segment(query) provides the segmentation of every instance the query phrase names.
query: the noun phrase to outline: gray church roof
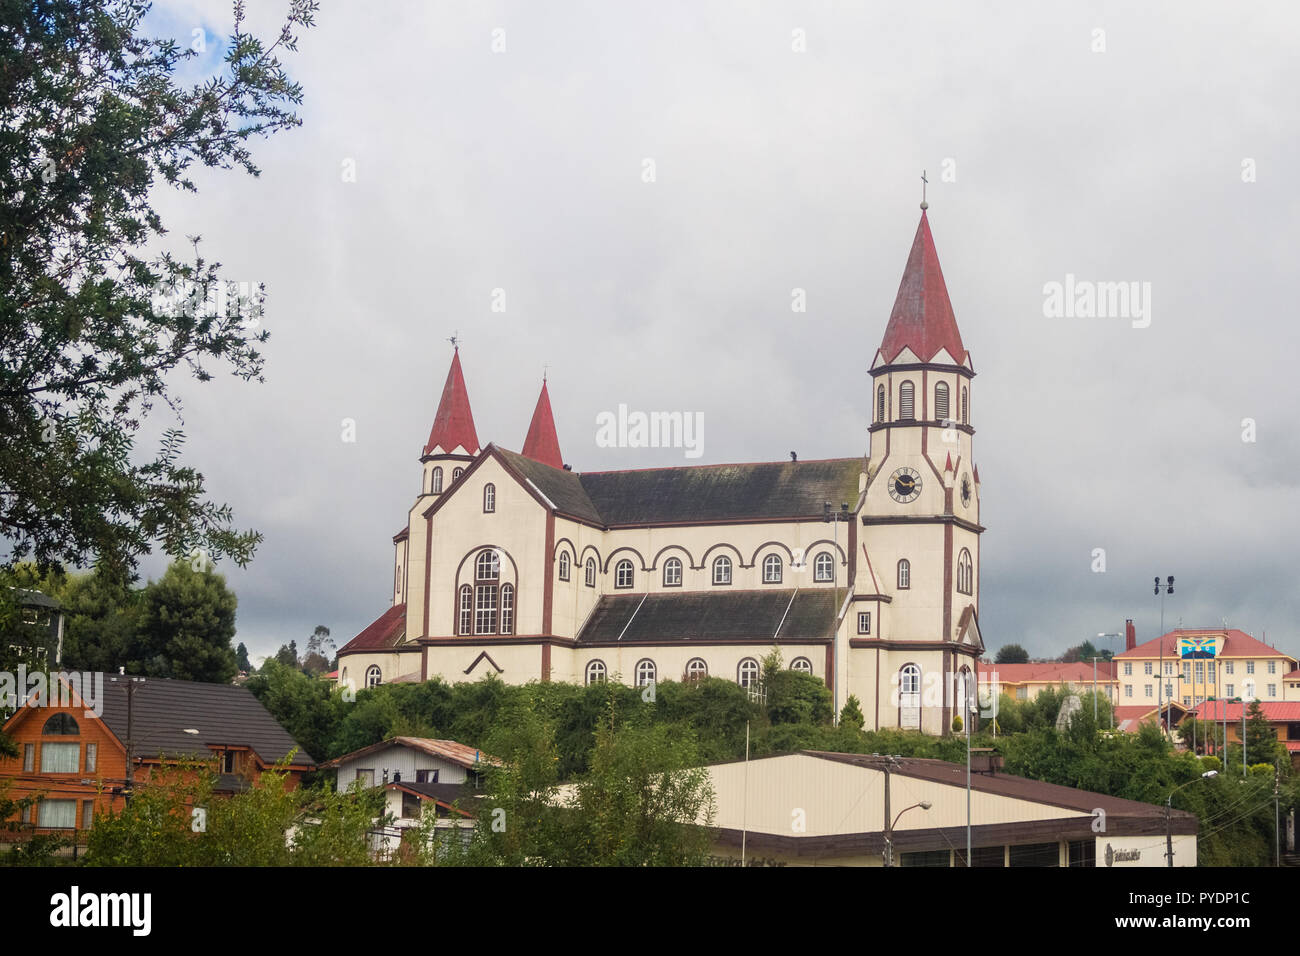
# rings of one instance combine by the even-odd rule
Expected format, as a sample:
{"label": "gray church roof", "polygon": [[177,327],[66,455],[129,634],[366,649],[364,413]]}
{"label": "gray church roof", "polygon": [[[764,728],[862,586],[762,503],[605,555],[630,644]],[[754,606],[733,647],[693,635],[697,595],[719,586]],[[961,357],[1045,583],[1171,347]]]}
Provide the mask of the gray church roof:
{"label": "gray church roof", "polygon": [[811,590],[740,590],[607,595],[602,597],[577,638],[579,644],[610,643],[708,643],[731,640],[750,640],[758,642],[829,639],[835,598],[832,589],[822,588]]}

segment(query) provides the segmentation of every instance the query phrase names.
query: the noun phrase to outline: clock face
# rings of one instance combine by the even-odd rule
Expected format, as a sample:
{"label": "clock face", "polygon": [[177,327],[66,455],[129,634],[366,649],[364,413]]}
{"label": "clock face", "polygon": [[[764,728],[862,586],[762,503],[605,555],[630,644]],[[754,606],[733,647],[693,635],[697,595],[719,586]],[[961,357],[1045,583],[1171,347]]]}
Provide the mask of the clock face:
{"label": "clock face", "polygon": [[968,475],[963,474],[961,482],[961,498],[963,505],[969,506],[972,494],[972,488],[970,479]]}
{"label": "clock face", "polygon": [[918,498],[922,487],[920,476],[914,469],[905,467],[896,470],[889,478],[889,493],[894,500],[901,503],[908,503]]}

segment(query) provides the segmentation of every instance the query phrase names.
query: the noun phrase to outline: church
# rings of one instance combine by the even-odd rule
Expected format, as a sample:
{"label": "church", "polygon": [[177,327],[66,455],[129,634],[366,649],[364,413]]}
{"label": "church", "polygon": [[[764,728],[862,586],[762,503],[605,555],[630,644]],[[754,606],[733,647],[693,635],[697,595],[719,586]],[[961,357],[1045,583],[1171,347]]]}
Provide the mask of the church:
{"label": "church", "polygon": [[975,698],[975,664],[984,650],[978,623],[980,564],[980,479],[972,457],[972,362],[959,333],[924,204],[891,314],[871,367],[870,449],[866,456],[590,472],[574,470],[562,456],[545,380],[520,452],[479,442],[457,347],[421,457],[420,488],[402,529],[393,538],[392,605],[339,651],[339,682],[355,688],[397,681],[473,681],[493,673],[506,683],[619,681],[639,686],[715,675],[760,692],[761,659],[777,648],[785,666],[825,680],[837,712],[855,695],[870,729],[897,727],[946,734]]}

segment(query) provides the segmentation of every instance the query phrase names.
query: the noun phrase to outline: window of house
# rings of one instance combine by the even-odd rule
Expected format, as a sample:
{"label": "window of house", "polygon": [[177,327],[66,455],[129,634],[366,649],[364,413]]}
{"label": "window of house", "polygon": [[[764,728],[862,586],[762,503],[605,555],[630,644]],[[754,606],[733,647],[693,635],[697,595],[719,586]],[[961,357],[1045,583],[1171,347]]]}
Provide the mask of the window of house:
{"label": "window of house", "polygon": [[484,513],[493,513],[495,510],[495,487],[493,483],[488,483],[484,486],[483,493],[483,509]]}
{"label": "window of house", "polygon": [[818,582],[828,582],[834,580],[834,568],[832,556],[829,552],[819,552],[814,559],[814,580]]}
{"label": "window of house", "polygon": [[910,588],[910,562],[906,559],[902,559],[898,562],[897,569],[897,587],[900,589],[906,589]]}
{"label": "window of house", "polygon": [[374,785],[375,773],[374,768],[361,768],[356,770],[356,779],[361,781],[363,786],[370,787]]}
{"label": "window of house", "polygon": [[438,782],[439,771],[436,769],[416,769],[416,782],[429,784]]}
{"label": "window of house", "polygon": [[1235,696],[1235,685],[1230,683],[1225,685],[1225,693],[1228,698],[1231,698]]}
{"label": "window of house", "polygon": [[226,774],[232,774],[236,772],[236,752],[232,750],[226,750],[221,752],[220,757],[220,772]]}
{"label": "window of house", "polygon": [[714,585],[729,585],[731,581],[732,564],[728,556],[718,556],[713,563],[713,581]]}
{"label": "window of house", "polygon": [[655,682],[657,670],[654,662],[648,659],[643,659],[637,663],[635,670],[635,676],[636,686],[647,686]]}
{"label": "window of house", "polygon": [[55,800],[43,799],[38,806],[38,815],[37,826],[42,828],[59,829],[75,829],[76,800]]}
{"label": "window of house", "polygon": [[79,736],[79,727],[75,719],[69,714],[59,711],[47,719],[42,728],[42,736]]}
{"label": "window of house", "polygon": [[441,467],[436,467],[432,470],[431,477],[431,493],[441,493],[443,484],[443,472]]}
{"label": "window of house", "polygon": [[87,743],[85,751],[85,772],[92,773],[97,770],[97,743]]}
{"label": "window of house", "polygon": [[1184,707],[1191,707],[1191,700],[1190,696],[1183,696],[1182,701]]}
{"label": "window of house", "polygon": [[1144,675],[1148,676],[1152,675],[1153,671],[1153,666],[1152,662],[1144,662]]}
{"label": "window of house", "polygon": [[1207,683],[1216,683],[1217,679],[1216,674],[1216,665],[1214,661],[1210,661],[1206,663],[1207,677]]}
{"label": "window of house", "polygon": [[1125,662],[1123,666],[1124,666],[1124,676],[1132,676],[1132,666],[1131,662]]}
{"label": "window of house", "polygon": [[920,668],[912,663],[901,668],[899,680],[900,696],[900,705],[904,707],[918,707],[920,702],[920,687],[921,675]]}
{"label": "window of house", "polygon": [[496,550],[486,550],[481,552],[476,559],[476,580],[482,581],[498,579],[500,572],[500,562]]}
{"label": "window of house", "polygon": [[596,581],[596,564],[593,558],[588,558],[585,567],[585,584],[589,587],[595,587]]}
{"label": "window of house", "polygon": [[960,593],[971,594],[973,589],[973,564],[971,555],[968,549],[963,548],[959,554],[957,570],[957,589]]}
{"label": "window of house", "polygon": [[904,381],[900,387],[900,409],[899,418],[903,420],[911,420],[915,418],[914,411],[914,384],[910,381]]}
{"label": "window of house", "polygon": [[1191,662],[1189,661],[1183,663],[1183,672],[1182,677],[1185,682],[1190,683],[1192,675],[1191,668]]}
{"label": "window of house", "polygon": [[1246,664],[1246,674],[1254,674],[1255,670],[1255,661],[1248,661]]}
{"label": "window of house", "polygon": [[1276,684],[1271,683],[1267,685],[1267,696],[1271,698],[1276,697],[1277,693],[1276,688]]}
{"label": "window of house", "polygon": [[1144,685],[1144,696],[1147,698],[1152,698],[1153,694],[1154,688],[1152,684],[1149,683]]}
{"label": "window of house", "polygon": [[675,557],[670,557],[665,561],[663,575],[663,585],[666,587],[673,587],[680,586],[682,582],[682,564],[681,560]]}
{"label": "window of house", "polygon": [[685,670],[685,675],[687,680],[698,680],[708,675],[707,663],[701,658],[696,657],[687,662]]}
{"label": "window of house", "polygon": [[382,673],[379,665],[372,665],[366,669],[365,682],[366,687],[371,688],[378,686],[382,681]]}
{"label": "window of house", "polygon": [[94,800],[82,800],[82,828],[88,830],[93,827],[94,809]]}
{"label": "window of house", "polygon": [[35,764],[35,744],[29,743],[24,744],[23,759],[23,770],[26,774],[34,772]]}
{"label": "window of house", "polygon": [[40,773],[77,773],[79,769],[80,745],[76,743],[57,743],[43,742],[41,746]]}
{"label": "window of house", "polygon": [[571,560],[567,550],[560,553],[559,562],[559,579],[562,581],[570,581]]}
{"label": "window of house", "polygon": [[934,419],[941,422],[949,420],[950,411],[949,404],[949,389],[947,384],[943,382],[938,382],[935,387],[935,408]]}
{"label": "window of house", "polygon": [[615,571],[615,584],[616,588],[632,588],[634,580],[634,572],[633,563],[627,559],[623,559],[617,563]]}
{"label": "window of house", "polygon": [[968,424],[968,395],[967,388],[963,385],[961,392],[961,420],[962,424]]}
{"label": "window of house", "polygon": [[1026,700],[1028,697],[1027,692],[1027,688],[1023,686],[1017,688],[1016,694],[1016,698],[1020,700]]}
{"label": "window of house", "polygon": [[467,635],[471,633],[473,618],[473,598],[472,587],[468,584],[461,586],[460,593],[459,620],[458,632],[463,635]]}
{"label": "window of house", "polygon": [[1164,698],[1171,700],[1173,699],[1173,683],[1165,683]]}
{"label": "window of house", "polygon": [[1267,672],[1270,674],[1276,674],[1276,661],[1269,661],[1267,667]]}
{"label": "window of house", "polygon": [[745,688],[751,688],[759,682],[760,667],[757,661],[752,658],[745,658],[738,664],[738,683]]}
{"label": "window of house", "polygon": [[513,633],[514,589],[511,584],[504,584],[501,589],[501,634],[508,635]]}
{"label": "window of house", "polygon": [[862,634],[870,634],[871,612],[859,612],[857,616],[857,633]]}
{"label": "window of house", "polygon": [[495,634],[497,630],[497,602],[498,590],[495,584],[488,583],[475,585],[475,635]]}
{"label": "window of house", "polygon": [[876,421],[879,423],[885,421],[886,399],[885,388],[883,384],[878,386],[877,395],[877,406]]}
{"label": "window of house", "polygon": [[764,583],[781,583],[783,578],[783,564],[780,555],[774,554],[770,554],[764,558],[763,569],[763,579]]}
{"label": "window of house", "polygon": [[602,660],[592,660],[587,664],[585,674],[585,681],[587,685],[605,681],[606,679],[606,667]]}
{"label": "window of house", "polygon": [[1130,698],[1132,697],[1132,685],[1125,685],[1125,697]]}
{"label": "window of house", "polygon": [[463,474],[465,469],[458,467],[453,469],[452,478],[453,483],[458,481]]}
{"label": "window of house", "polygon": [[812,673],[812,665],[810,660],[805,657],[797,657],[791,663],[790,670],[811,675]]}

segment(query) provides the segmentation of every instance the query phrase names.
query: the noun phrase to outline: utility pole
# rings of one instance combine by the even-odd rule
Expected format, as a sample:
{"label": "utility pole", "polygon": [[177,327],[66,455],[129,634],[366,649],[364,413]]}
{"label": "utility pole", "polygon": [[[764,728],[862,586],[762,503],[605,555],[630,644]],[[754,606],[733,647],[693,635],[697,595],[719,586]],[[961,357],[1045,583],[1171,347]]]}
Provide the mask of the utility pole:
{"label": "utility pole", "polygon": [[1166,592],[1162,593],[1160,579],[1157,575],[1154,579],[1154,594],[1160,596],[1160,679],[1158,699],[1158,722],[1164,731],[1168,732],[1167,719],[1164,709],[1163,691],[1164,687],[1163,659],[1164,639],[1164,604],[1165,594],[1174,594],[1174,576],[1167,576]]}
{"label": "utility pole", "polygon": [[890,762],[892,758],[887,755],[883,764],[884,776],[884,823],[886,828],[885,833],[885,867],[893,867],[892,835],[890,797]]}

